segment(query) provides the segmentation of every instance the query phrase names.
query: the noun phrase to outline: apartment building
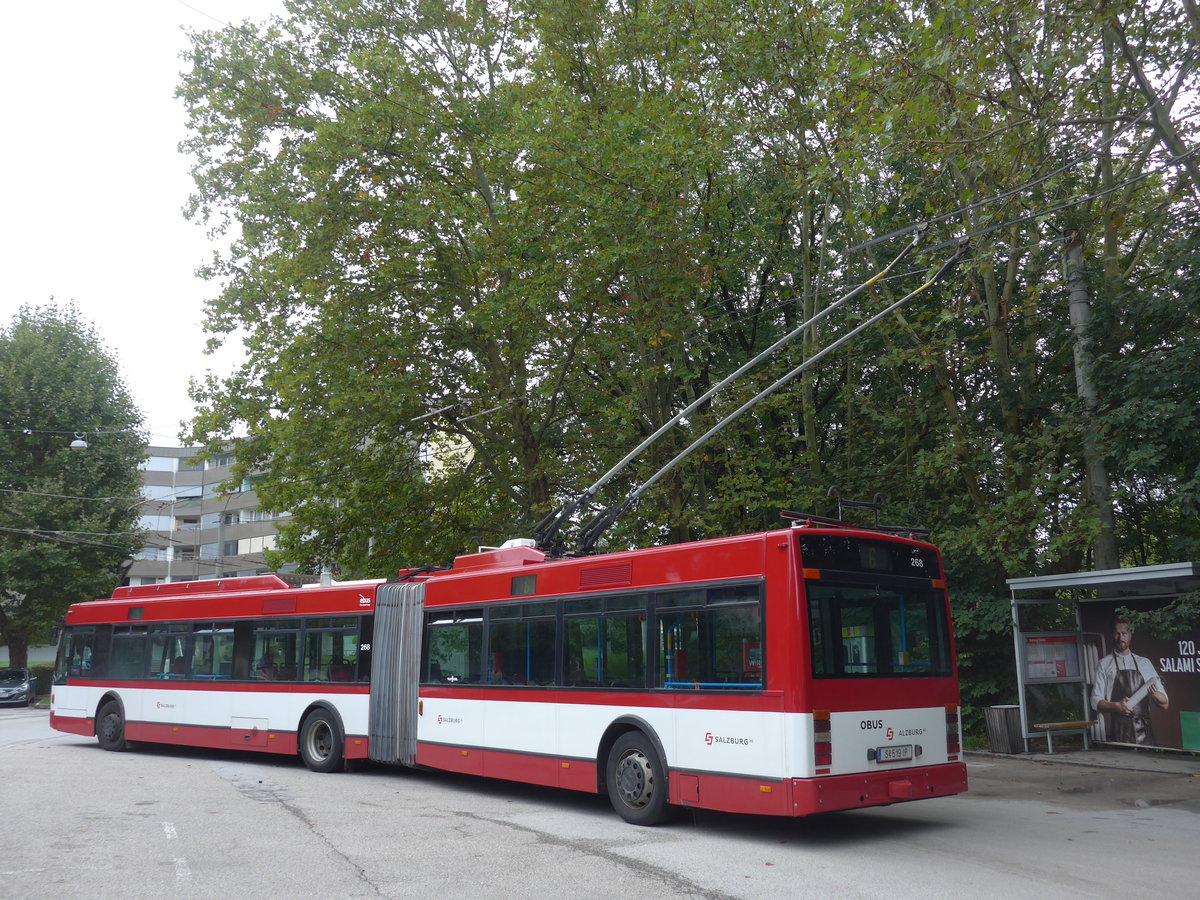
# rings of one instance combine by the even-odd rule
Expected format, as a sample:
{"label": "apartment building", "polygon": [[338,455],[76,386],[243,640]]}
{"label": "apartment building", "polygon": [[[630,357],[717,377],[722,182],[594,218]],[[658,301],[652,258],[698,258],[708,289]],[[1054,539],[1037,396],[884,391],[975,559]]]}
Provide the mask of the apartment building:
{"label": "apartment building", "polygon": [[148,531],[146,545],[134,558],[128,573],[128,584],[137,585],[260,574],[271,570],[264,561],[264,551],[274,549],[279,523],[290,514],[260,509],[254,487],[255,475],[230,484],[234,455],[232,451],[201,461],[196,447],[150,447],[141,468],[143,498],[140,525]]}

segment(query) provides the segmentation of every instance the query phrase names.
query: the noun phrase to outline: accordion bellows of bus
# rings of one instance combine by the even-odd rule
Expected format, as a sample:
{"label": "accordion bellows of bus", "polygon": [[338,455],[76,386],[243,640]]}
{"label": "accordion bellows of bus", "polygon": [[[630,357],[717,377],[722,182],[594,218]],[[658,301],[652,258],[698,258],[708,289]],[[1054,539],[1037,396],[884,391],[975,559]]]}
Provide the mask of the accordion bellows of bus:
{"label": "accordion bellows of bus", "polygon": [[296,587],[273,575],[118,588],[111,599],[73,605],[67,614],[55,670],[50,723],[60,731],[94,737],[108,750],[149,742],[299,755],[316,772],[340,771],[369,760],[608,794],[619,815],[636,824],[658,824],[677,806],[791,817],[955,794],[967,788],[960,746],[959,696],[947,592],[939,553],[931,545],[897,534],[798,520],[789,529],[595,556],[552,559],[525,540],[457,558],[450,570],[405,572],[392,581]]}

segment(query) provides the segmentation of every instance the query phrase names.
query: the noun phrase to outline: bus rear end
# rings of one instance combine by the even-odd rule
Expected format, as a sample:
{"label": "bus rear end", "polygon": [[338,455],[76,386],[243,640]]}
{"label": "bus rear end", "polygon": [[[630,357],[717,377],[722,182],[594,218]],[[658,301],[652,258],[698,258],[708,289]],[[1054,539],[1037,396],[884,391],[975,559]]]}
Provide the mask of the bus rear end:
{"label": "bus rear end", "polygon": [[808,643],[800,654],[802,701],[811,730],[807,737],[811,771],[792,781],[793,808],[797,814],[875,806],[959,793],[967,789],[966,768],[962,760],[959,698],[947,593],[940,558],[933,546],[894,536],[857,530],[796,527],[801,583],[801,641]]}

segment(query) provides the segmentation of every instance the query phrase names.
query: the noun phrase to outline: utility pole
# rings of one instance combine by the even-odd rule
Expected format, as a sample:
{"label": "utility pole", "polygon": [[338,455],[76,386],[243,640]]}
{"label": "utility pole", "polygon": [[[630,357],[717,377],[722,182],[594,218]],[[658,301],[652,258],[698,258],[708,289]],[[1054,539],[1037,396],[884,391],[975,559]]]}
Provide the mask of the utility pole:
{"label": "utility pole", "polygon": [[1096,412],[1099,401],[1098,392],[1091,376],[1091,357],[1087,332],[1091,319],[1091,300],[1084,262],[1081,234],[1077,229],[1064,234],[1062,261],[1068,292],[1068,310],[1073,339],[1074,369],[1078,396],[1083,403],[1085,420],[1084,441],[1084,455],[1088,481],[1100,524],[1100,531],[1094,550],[1094,569],[1099,570],[1120,568],[1115,539],[1115,522],[1108,471],[1099,446]]}

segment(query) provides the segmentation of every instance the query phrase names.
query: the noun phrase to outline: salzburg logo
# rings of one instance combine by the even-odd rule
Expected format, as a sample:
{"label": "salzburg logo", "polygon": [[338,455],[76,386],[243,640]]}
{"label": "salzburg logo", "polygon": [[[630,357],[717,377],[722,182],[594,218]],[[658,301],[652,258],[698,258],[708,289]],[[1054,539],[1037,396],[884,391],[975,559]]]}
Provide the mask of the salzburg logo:
{"label": "salzburg logo", "polygon": [[711,746],[714,744],[722,744],[748,746],[754,742],[751,738],[716,735],[708,731],[705,736],[705,741],[706,745]]}

